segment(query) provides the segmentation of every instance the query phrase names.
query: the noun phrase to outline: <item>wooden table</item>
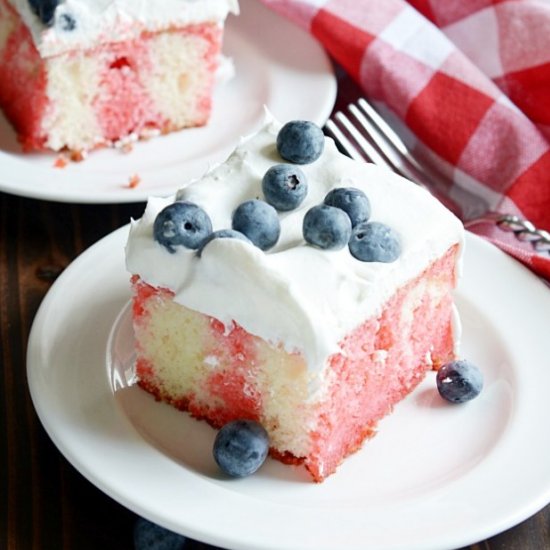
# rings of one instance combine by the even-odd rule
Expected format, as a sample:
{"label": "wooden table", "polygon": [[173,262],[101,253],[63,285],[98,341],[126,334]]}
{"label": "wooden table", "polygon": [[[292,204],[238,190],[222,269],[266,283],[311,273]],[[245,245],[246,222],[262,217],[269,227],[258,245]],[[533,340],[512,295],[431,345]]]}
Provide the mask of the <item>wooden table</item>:
{"label": "wooden table", "polygon": [[[33,200],[0,193],[0,340],[1,344],[0,395],[0,550],[123,550],[133,548],[132,533],[135,515],[109,498],[81,476],[63,457],[47,436],[34,411],[27,388],[25,355],[29,331],[38,306],[57,276],[79,254],[102,237],[128,222],[131,217],[140,217],[144,204],[110,205],[71,205]],[[536,515],[513,529],[470,547],[474,549],[515,550],[550,550],[550,505]],[[213,548],[197,542],[189,541],[185,548],[192,550]]]}

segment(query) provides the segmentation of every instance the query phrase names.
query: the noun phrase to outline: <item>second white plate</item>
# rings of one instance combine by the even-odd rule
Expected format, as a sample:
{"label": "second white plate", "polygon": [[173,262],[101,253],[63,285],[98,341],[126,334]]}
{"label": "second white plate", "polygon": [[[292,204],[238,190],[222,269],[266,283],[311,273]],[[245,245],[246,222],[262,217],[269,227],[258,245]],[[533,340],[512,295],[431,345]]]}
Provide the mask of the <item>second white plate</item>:
{"label": "second white plate", "polygon": [[447,404],[436,394],[434,372],[380,424],[380,433],[341,465],[337,472],[320,485],[312,483],[302,468],[286,466],[269,459],[257,474],[237,481],[220,477],[211,454],[215,430],[160,402],[133,385],[133,341],[129,316],[125,308],[129,298],[129,275],[125,270],[123,249],[127,235],[127,226],[98,242],[66,269],[45,298],[33,323],[28,350],[28,378],[33,401],[41,421],[58,448],[81,473],[110,496],[137,513],[190,537],[235,550],[363,550],[424,550],[461,547],[486,538],[527,518],[550,501],[550,431],[542,427],[541,420],[550,417],[547,329],[550,324],[550,292],[533,274],[481,239],[468,235],[463,279],[456,297],[464,328],[462,354],[482,367],[485,377],[485,389],[477,399],[460,407]]}
{"label": "second white plate", "polygon": [[[224,53],[233,59],[236,73],[233,79],[219,86],[215,93],[213,114],[209,124],[203,128],[189,129],[135,145],[133,151],[127,154],[112,149],[93,152],[84,162],[68,164],[65,168],[54,168],[56,154],[22,154],[13,131],[0,112],[0,191],[23,196],[65,202],[92,203],[123,203],[144,201],[151,195],[163,196],[172,193],[192,178],[202,175],[212,164],[225,160],[240,138],[253,132],[260,126],[264,115],[264,104],[281,121],[297,118],[308,119],[322,125],[329,116],[336,97],[336,82],[330,61],[322,48],[310,35],[267,9],[257,0],[240,0],[241,15],[228,17],[224,42]],[[135,174],[141,179],[138,187],[130,188],[130,180]]]}

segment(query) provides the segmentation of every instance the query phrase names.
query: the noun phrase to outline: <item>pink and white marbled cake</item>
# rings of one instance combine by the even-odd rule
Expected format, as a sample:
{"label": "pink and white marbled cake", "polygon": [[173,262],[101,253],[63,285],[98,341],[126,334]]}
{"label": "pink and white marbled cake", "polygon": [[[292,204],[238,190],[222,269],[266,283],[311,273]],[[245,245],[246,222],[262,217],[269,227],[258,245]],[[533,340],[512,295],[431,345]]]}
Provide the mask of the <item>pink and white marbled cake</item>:
{"label": "pink and white marbled cake", "polygon": [[[133,275],[133,312],[139,384],[155,396],[218,427],[240,417],[259,421],[270,435],[271,455],[285,462],[304,464],[314,481],[323,481],[351,453],[376,432],[379,421],[422,380],[426,372],[455,357],[456,341],[452,292],[458,278],[464,231],[459,221],[422,188],[373,165],[357,162],[338,153],[332,141],[327,138],[322,156],[311,164],[301,166],[309,181],[309,193],[299,208],[279,214],[282,233],[275,247],[265,252],[245,241],[219,238],[209,243],[199,256],[196,251],[180,248],[173,254],[153,239],[153,223],[158,213],[175,199],[185,199],[202,207],[210,216],[214,230],[231,227],[231,214],[242,201],[262,196],[261,178],[268,168],[281,161],[274,142],[280,125],[270,121],[256,136],[244,141],[227,161],[180,191],[177,197],[150,199],[142,218],[132,224],[126,251],[128,269]],[[320,203],[331,189],[347,185],[362,190],[370,199],[373,220],[390,225],[400,236],[402,252],[395,262],[359,262],[347,249],[324,251],[307,244],[302,235],[302,221],[308,208]]]}
{"label": "pink and white marbled cake", "polygon": [[236,0],[165,0],[157,2],[137,2],[129,0],[111,0],[101,3],[90,0],[0,0],[0,70],[3,76],[0,82],[0,107],[14,127],[25,150],[68,150],[77,154],[105,146],[126,146],[141,138],[147,138],[188,127],[204,125],[210,116],[215,75],[220,61],[224,20],[229,11],[237,12]]}

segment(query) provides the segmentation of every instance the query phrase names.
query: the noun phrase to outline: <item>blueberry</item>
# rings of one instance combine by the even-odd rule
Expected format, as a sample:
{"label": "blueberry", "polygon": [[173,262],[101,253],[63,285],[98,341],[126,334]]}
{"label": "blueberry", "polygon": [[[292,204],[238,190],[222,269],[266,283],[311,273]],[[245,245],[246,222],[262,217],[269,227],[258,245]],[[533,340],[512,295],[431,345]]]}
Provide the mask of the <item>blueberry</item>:
{"label": "blueberry", "polygon": [[167,206],[158,214],[154,222],[154,226],[153,231],[155,240],[164,246],[173,254],[176,246],[181,246],[192,249],[199,248],[204,239],[212,232],[212,225],[210,219],[204,210],[195,204],[187,201],[178,201]]}
{"label": "blueberry", "polygon": [[200,257],[205,247],[212,241],[216,239],[236,239],[244,241],[252,244],[250,240],[242,233],[238,231],[230,229],[224,229],[212,232],[209,236],[204,239],[200,246],[198,250],[198,256]]}
{"label": "blueberry", "polygon": [[62,31],[69,32],[75,30],[77,24],[75,19],[73,15],[69,13],[62,13],[57,20],[57,25]]}
{"label": "blueberry", "polygon": [[184,548],[185,542],[185,537],[162,527],[143,518],[137,518],[134,528],[134,546],[135,550],[180,550]]}
{"label": "blueberry", "polygon": [[476,397],[481,392],[483,385],[483,377],[481,372],[477,366],[466,360],[457,360],[444,364],[437,373],[436,380],[438,390],[440,394],[445,400],[458,404],[466,402]]}
{"label": "blueberry", "polygon": [[353,227],[360,223],[365,222],[369,219],[371,211],[369,199],[364,192],[356,188],[336,188],[328,193],[324,200],[325,204],[339,208],[348,214],[350,218]]}
{"label": "blueberry", "polygon": [[354,227],[349,244],[349,249],[351,253],[356,259],[366,262],[378,262],[389,263],[395,261],[399,256],[401,252],[401,246],[399,238],[393,229],[383,223],[375,222],[363,222]]}
{"label": "blueberry", "polygon": [[29,2],[31,9],[37,16],[40,20],[43,23],[47,26],[51,26],[53,23],[55,10],[59,4],[61,0],[29,0]]}
{"label": "blueberry", "polygon": [[276,142],[278,151],[282,158],[296,164],[308,164],[313,162],[319,158],[323,151],[324,147],[324,136],[322,130],[315,124],[309,121],[295,120],[285,124],[278,133]]}
{"label": "blueberry", "polygon": [[257,422],[249,420],[235,420],[223,426],[219,431],[215,439],[213,450],[214,459],[223,472],[232,477],[243,477],[253,474],[263,463],[266,459],[269,447],[268,435],[264,428]]}
{"label": "blueberry", "polygon": [[348,243],[352,230],[350,218],[345,212],[335,207],[322,204],[311,208],[304,217],[303,224],[303,234],[305,239],[308,243],[323,249],[330,249],[334,250],[343,248]]}
{"label": "blueberry", "polygon": [[267,170],[262,180],[262,189],[267,202],[280,211],[289,211],[294,209],[300,205],[306,197],[308,188],[307,179],[302,170],[295,166],[284,164],[279,164],[273,166]]}
{"label": "blueberry", "polygon": [[271,205],[263,201],[257,199],[253,199],[240,204],[233,213],[232,224],[233,229],[242,233],[255,245],[262,250],[267,250],[275,245],[280,235],[280,224],[277,212]]}

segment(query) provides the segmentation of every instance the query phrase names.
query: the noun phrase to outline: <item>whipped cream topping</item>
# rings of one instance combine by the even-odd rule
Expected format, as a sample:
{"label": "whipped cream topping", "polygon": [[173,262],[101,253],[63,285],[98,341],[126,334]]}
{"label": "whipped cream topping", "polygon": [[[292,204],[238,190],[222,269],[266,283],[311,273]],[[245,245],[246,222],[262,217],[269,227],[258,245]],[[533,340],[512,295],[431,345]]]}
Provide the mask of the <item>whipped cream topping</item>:
{"label": "whipped cream topping", "polygon": [[63,0],[56,8],[52,22],[47,27],[30,8],[29,0],[8,0],[18,12],[30,31],[38,51],[44,57],[56,55],[75,49],[87,49],[103,42],[114,42],[127,40],[138,36],[144,31],[161,31],[171,27],[208,22],[221,23],[229,13],[238,13],[238,0]]}
{"label": "whipped cream topping", "polygon": [[[275,247],[265,252],[248,243],[233,239],[216,239],[207,245],[199,258],[195,251],[181,248],[172,254],[153,239],[153,223],[159,211],[177,198],[191,201],[203,207],[211,218],[214,230],[231,227],[231,214],[239,204],[252,198],[262,198],[261,179],[270,166],[283,162],[277,153],[275,139],[281,125],[270,120],[256,135],[243,141],[225,163],[212,168],[205,176],[188,184],[175,197],[150,199],[141,220],[132,221],[126,251],[127,269],[152,286],[172,289],[177,303],[219,319],[229,328],[234,321],[249,332],[291,352],[298,352],[303,355],[312,374],[319,372],[330,355],[339,351],[338,342],[367,318],[380,312],[386,300],[402,285],[420,274],[428,264],[443,255],[452,244],[463,244],[464,231],[461,222],[426,191],[407,180],[371,164],[353,161],[338,152],[333,141],[327,138],[322,156],[312,164],[300,166],[308,178],[309,190],[305,201],[295,210],[279,214],[281,225],[281,236]],[[400,236],[403,251],[394,263],[365,263],[352,257],[347,247],[336,251],[319,250],[306,243],[302,235],[302,219],[309,208],[322,202],[327,193],[335,187],[355,187],[364,191],[371,201],[371,220],[389,224]]]}

